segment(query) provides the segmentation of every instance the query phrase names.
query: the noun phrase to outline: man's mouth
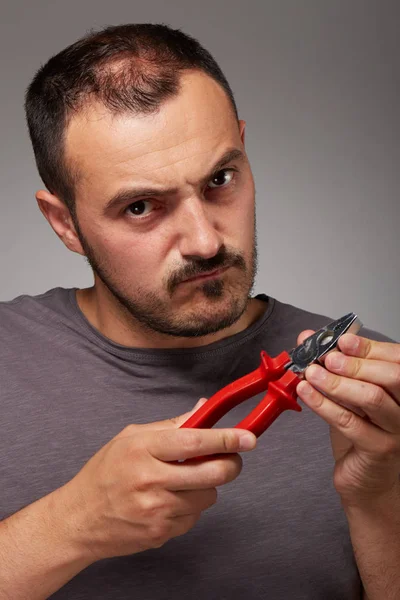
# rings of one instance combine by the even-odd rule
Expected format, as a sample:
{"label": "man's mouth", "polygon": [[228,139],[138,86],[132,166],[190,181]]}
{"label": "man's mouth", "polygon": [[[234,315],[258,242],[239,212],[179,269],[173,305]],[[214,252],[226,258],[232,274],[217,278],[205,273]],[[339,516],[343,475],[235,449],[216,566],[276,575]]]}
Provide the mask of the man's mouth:
{"label": "man's mouth", "polygon": [[189,278],[181,282],[184,283],[192,282],[211,279],[215,278],[219,276],[226,271],[229,267],[225,267],[223,268],[215,269],[215,270],[208,272],[210,273],[201,274],[191,278]]}

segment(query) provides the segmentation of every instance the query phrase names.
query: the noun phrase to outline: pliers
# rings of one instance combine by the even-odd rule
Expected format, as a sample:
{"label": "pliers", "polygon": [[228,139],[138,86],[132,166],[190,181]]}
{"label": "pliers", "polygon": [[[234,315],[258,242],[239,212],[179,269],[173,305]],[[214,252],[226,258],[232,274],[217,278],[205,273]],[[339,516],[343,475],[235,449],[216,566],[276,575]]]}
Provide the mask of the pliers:
{"label": "pliers", "polygon": [[265,351],[261,351],[261,362],[258,368],[224,387],[208,399],[181,427],[186,428],[209,428],[216,424],[223,416],[239,404],[257,394],[268,389],[267,393],[258,405],[242,420],[234,427],[249,430],[259,437],[284,410],[302,411],[301,407],[297,402],[296,387],[302,378],[302,374],[309,365],[320,360],[325,355],[336,347],[339,339],[346,332],[357,333],[363,324],[355,313],[349,313],[339,319],[332,322],[307,338],[304,342],[289,352],[284,351],[272,359]]}

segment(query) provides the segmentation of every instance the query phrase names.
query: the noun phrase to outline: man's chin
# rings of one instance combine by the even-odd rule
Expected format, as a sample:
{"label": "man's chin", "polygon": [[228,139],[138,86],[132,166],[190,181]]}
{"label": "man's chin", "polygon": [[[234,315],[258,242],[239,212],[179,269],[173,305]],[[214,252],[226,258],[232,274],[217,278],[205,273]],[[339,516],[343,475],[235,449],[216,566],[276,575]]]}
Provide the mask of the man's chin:
{"label": "man's chin", "polygon": [[215,298],[210,299],[206,297],[206,301],[194,311],[193,310],[186,314],[182,314],[180,319],[175,321],[171,329],[177,333],[171,335],[177,335],[181,337],[203,337],[220,332],[232,326],[241,318],[247,307],[247,300],[243,303],[235,302],[228,307],[224,306],[219,306]]}

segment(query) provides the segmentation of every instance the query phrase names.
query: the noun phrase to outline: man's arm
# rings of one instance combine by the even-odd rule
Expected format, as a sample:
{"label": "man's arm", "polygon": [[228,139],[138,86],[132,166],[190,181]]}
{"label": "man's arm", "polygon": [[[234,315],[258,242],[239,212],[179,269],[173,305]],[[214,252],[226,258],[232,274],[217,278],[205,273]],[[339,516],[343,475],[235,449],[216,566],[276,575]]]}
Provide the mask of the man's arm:
{"label": "man's arm", "polygon": [[21,510],[0,523],[0,599],[5,600],[44,600],[64,585],[77,574],[95,560],[88,552],[84,556],[84,547],[74,539],[73,530],[79,523],[79,506],[74,506],[74,521],[64,497],[64,488],[60,488]]}
{"label": "man's arm", "polygon": [[400,596],[400,483],[393,495],[373,505],[364,508],[354,507],[345,509],[356,560],[364,588],[363,600],[398,600]]}
{"label": "man's arm", "polygon": [[[196,524],[202,512],[216,503],[217,487],[233,481],[241,472],[243,462],[237,452],[252,450],[256,445],[256,437],[252,433],[238,429],[180,429],[181,425],[192,415],[194,410],[168,421],[138,425],[129,425],[95,454],[69,482],[0,523],[0,600],[45,600],[86,567],[100,559],[134,554],[152,548],[159,548],[170,539],[184,534]],[[188,459],[208,455],[221,457],[188,465]]]}

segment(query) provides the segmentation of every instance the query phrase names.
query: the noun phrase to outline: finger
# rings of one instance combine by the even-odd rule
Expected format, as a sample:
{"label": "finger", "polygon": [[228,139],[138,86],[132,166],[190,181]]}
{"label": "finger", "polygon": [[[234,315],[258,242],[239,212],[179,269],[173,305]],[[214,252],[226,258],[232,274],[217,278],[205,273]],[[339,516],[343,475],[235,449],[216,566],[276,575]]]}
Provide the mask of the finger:
{"label": "finger", "polygon": [[339,340],[338,345],[341,351],[351,356],[357,356],[361,358],[368,358],[368,359],[385,361],[400,364],[400,344],[397,343],[381,342],[376,341],[349,333],[343,335]]}
{"label": "finger", "polygon": [[196,457],[223,453],[235,453],[253,449],[256,445],[256,436],[249,431],[236,428],[221,428],[211,429],[184,428],[180,429],[166,429],[158,431],[156,435],[151,435],[146,442],[146,447],[149,453],[154,457],[164,461],[172,461],[185,460]]}
{"label": "finger", "polygon": [[230,454],[228,455],[219,455],[211,460],[196,461],[192,461],[180,463],[164,463],[162,485],[167,489],[172,491],[193,490],[204,490],[221,486],[226,484],[237,478],[241,471],[243,466],[243,462],[240,454]]}
{"label": "finger", "polygon": [[344,407],[339,405],[323,395],[306,381],[302,381],[297,388],[297,392],[302,401],[329,424],[336,429],[354,444],[358,449],[374,455],[382,455],[387,451],[394,447],[393,435],[381,429],[372,423]]}
{"label": "finger", "polygon": [[202,514],[191,514],[187,515],[178,517],[170,517],[171,528],[171,532],[169,537],[178,537],[184,535],[191,529],[196,525]]}
{"label": "finger", "polygon": [[360,380],[374,384],[381,387],[400,405],[400,364],[395,363],[382,360],[366,359],[348,356],[340,352],[334,352],[327,356],[325,362],[325,367],[334,373],[351,379]]}
{"label": "finger", "polygon": [[[305,377],[307,381],[319,391],[326,395],[332,400],[340,404],[344,403],[348,406],[362,409],[372,422],[386,431],[393,433],[400,433],[400,408],[394,400],[380,387],[373,384],[336,375],[322,367],[317,365],[312,365],[305,372]],[[300,390],[305,389],[304,385]]]}
{"label": "finger", "polygon": [[178,517],[193,514],[198,514],[211,507],[216,503],[218,495],[216,488],[208,488],[210,489],[190,490],[182,490],[173,492],[169,492],[174,495],[174,501],[175,507],[173,517]]}

